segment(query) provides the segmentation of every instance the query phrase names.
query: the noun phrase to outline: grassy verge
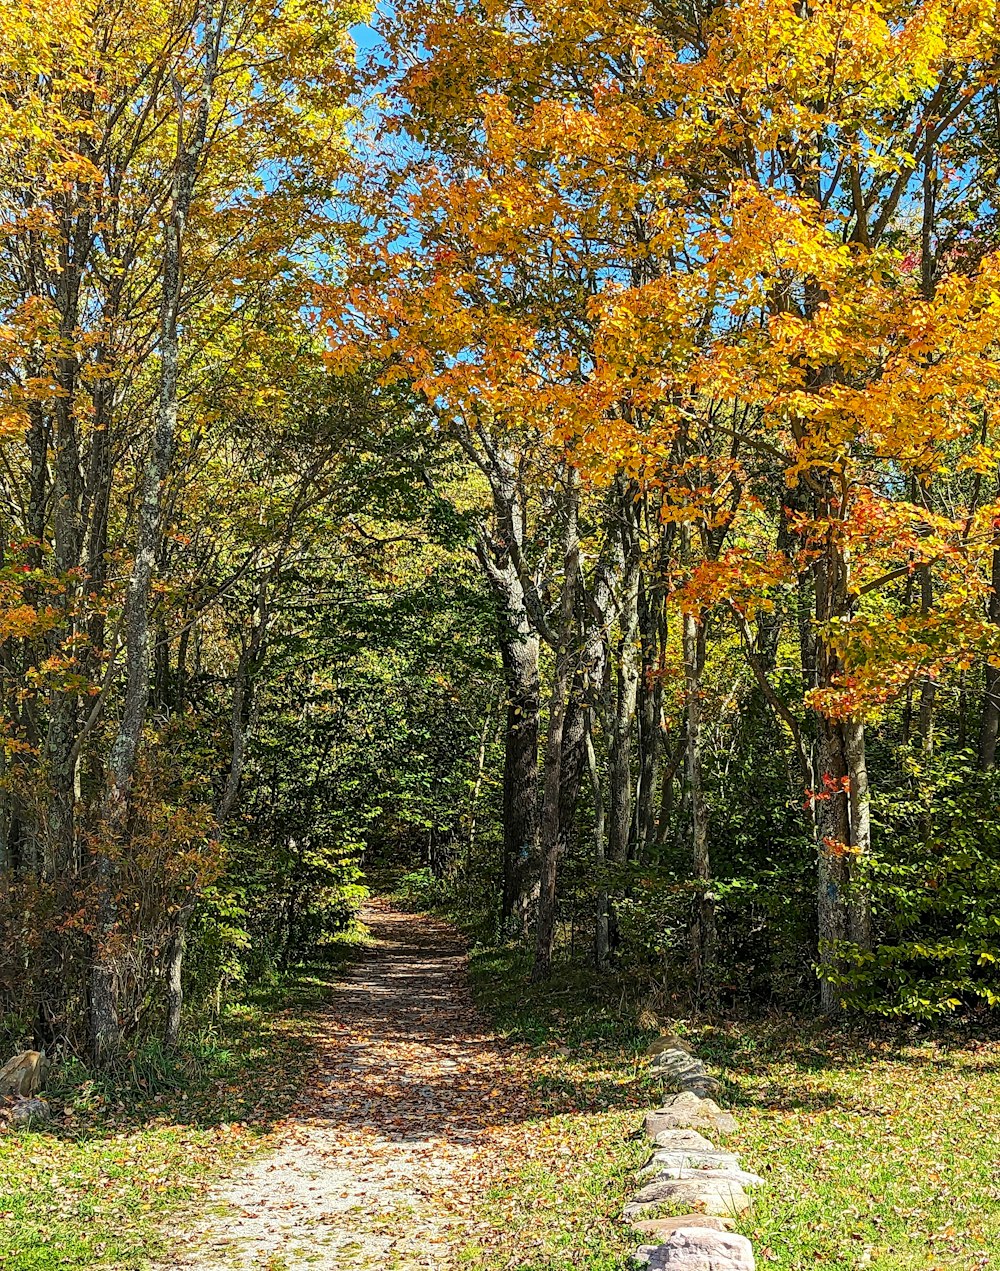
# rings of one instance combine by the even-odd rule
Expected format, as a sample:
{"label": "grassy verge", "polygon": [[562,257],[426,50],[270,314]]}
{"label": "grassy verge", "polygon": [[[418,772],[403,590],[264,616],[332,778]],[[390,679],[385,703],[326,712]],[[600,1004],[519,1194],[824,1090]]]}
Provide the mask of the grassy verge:
{"label": "grassy verge", "polygon": [[761,1264],[785,1268],[877,1268],[881,1271],[969,1269],[996,1265],[991,1254],[1000,1240],[1000,1182],[996,1167],[995,1130],[1000,1114],[1000,1045],[955,1036],[838,1037],[821,1028],[780,1021],[767,1027],[725,1030],[704,1039],[703,1053],[717,1060],[729,1076],[730,1100],[740,1120],[739,1151],[769,1181],[741,1228],[754,1240]]}
{"label": "grassy verge", "polygon": [[547,985],[528,983],[529,959],[520,951],[506,948],[473,951],[470,964],[476,1001],[499,1030],[531,1047],[537,1111],[511,1152],[511,1165],[477,1201],[475,1218],[484,1234],[460,1256],[464,1265],[490,1271],[564,1271],[584,1267],[591,1271],[621,1271],[638,1241],[621,1219],[621,1210],[649,1149],[633,1135],[644,1109],[657,1101],[657,1093],[643,1074],[642,1050],[652,1035],[635,1027],[628,985],[613,978],[599,979],[560,963]]}
{"label": "grassy verge", "polygon": [[313,966],[230,1007],[215,1028],[189,1043],[174,1059],[150,1046],[138,1057],[116,1085],[86,1080],[83,1072],[64,1071],[48,1094],[55,1114],[49,1131],[0,1133],[0,1270],[5,1271],[53,1271],[57,1268],[112,1268],[116,1271],[137,1271],[165,1253],[165,1220],[192,1203],[213,1180],[258,1150],[287,1114],[313,1062],[317,1020],[343,963]]}
{"label": "grassy verge", "polygon": [[[736,1111],[741,1131],[729,1141],[748,1167],[768,1180],[738,1227],[753,1240],[760,1268],[875,1268],[879,1271],[964,1271],[991,1266],[990,1253],[1000,1241],[1000,1179],[996,1167],[995,1130],[1000,1112],[1000,1044],[955,1034],[877,1033],[836,1034],[818,1022],[776,1019],[753,1023],[714,1022],[691,1030],[700,1053],[726,1079],[724,1101]],[[531,1045],[540,1063],[536,1083],[547,1109],[532,1128],[530,1151],[479,1201],[480,1218],[492,1232],[464,1253],[466,1264],[494,1271],[621,1271],[637,1241],[619,1217],[647,1148],[630,1136],[641,1123],[641,1110],[656,1105],[660,1089],[643,1076],[642,1050],[652,1035],[637,1028],[627,986],[562,969],[545,987],[528,985],[524,960],[512,950],[474,952],[472,963],[477,998],[500,1028]]]}

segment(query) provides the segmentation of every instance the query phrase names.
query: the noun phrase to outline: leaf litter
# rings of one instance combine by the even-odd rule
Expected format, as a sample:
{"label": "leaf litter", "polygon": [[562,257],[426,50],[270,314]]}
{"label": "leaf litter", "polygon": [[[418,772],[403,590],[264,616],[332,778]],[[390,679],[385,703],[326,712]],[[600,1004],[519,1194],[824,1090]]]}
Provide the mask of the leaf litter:
{"label": "leaf litter", "polygon": [[365,916],[374,944],[347,975],[319,1023],[317,1063],[294,1111],[272,1136],[270,1146],[237,1175],[209,1189],[202,1216],[172,1239],[171,1259],[159,1262],[159,1271],[229,1271],[268,1267],[280,1271],[378,1268],[395,1271],[453,1267],[462,1248],[494,1242],[496,1235],[481,1216],[483,1196],[521,1161],[536,1154],[547,1135],[537,1121],[549,1114],[533,1081],[539,1061],[529,1050],[497,1035],[475,1008],[468,983],[464,945],[451,927],[422,915],[396,912],[385,902],[373,902]]}

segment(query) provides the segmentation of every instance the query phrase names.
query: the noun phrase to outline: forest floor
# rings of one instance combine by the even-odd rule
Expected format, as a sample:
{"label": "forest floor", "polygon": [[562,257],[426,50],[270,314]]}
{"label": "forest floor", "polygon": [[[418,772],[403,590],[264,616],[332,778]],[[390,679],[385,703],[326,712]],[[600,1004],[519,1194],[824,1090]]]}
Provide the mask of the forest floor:
{"label": "forest floor", "polygon": [[[735,1112],[740,1130],[724,1144],[767,1183],[752,1195],[752,1205],[736,1226],[753,1241],[759,1271],[809,1271],[816,1266],[844,1271],[1000,1271],[1000,1181],[997,1140],[1000,1117],[1000,1043],[993,1013],[981,1012],[932,1025],[859,1019],[835,1027],[821,1017],[773,1013],[757,1018],[665,1021],[686,1032],[723,1087],[718,1101]],[[568,1271],[576,1267],[623,1270],[621,1224],[605,1223],[596,1236],[580,1194],[595,1164],[585,1162],[588,1143],[612,1145],[622,1167],[633,1157],[628,1132],[638,1121],[635,1098],[654,1108],[660,1091],[646,1076],[642,1052],[651,1035],[638,1030],[628,981],[607,980],[559,962],[548,985],[526,987],[527,955],[510,947],[475,952],[471,964],[477,999],[499,1028],[542,1049],[558,1039],[563,1057],[544,1081],[564,1112],[558,1119],[576,1160],[568,1179],[560,1180],[533,1166],[518,1171],[494,1193],[491,1205],[506,1211],[509,1263],[486,1264],[526,1271]],[[608,1199],[597,1212],[618,1214],[634,1183],[601,1163]]]}
{"label": "forest floor", "polygon": [[[0,1271],[53,1271],[62,1267],[128,1271],[533,1271],[623,1271],[636,1239],[619,1217],[647,1148],[634,1133],[660,1093],[642,1056],[650,1035],[635,1024],[635,984],[558,963],[550,983],[529,985],[526,950],[466,948],[452,926],[378,901],[365,914],[373,939],[348,965],[304,972],[280,999],[255,998],[229,1012],[186,1082],[154,1094],[160,1075],[142,1067],[127,1076],[136,1098],[87,1081],[52,1095],[57,1116],[49,1132],[0,1136]],[[738,1225],[754,1241],[760,1268],[795,1271],[821,1266],[851,1271],[970,1271],[1000,1265],[1000,1186],[996,1170],[996,1128],[1000,1121],[1000,1047],[974,1019],[949,1032],[914,1027],[833,1032],[819,1020],[775,1016],[762,1021],[687,1023],[699,1052],[724,1081],[721,1101],[735,1110],[741,1129],[727,1144],[768,1181]]]}
{"label": "forest floor", "polygon": [[186,1038],[179,1053],[166,1054],[156,1042],[148,1043],[119,1070],[96,1080],[72,1060],[58,1066],[44,1094],[54,1114],[51,1126],[27,1132],[0,1133],[0,1271],[54,1271],[58,1268],[106,1268],[112,1271],[144,1271],[165,1246],[178,1213],[198,1207],[212,1182],[235,1171],[280,1135],[312,1065],[333,991],[358,938],[353,933],[350,941],[330,951],[330,962],[299,970],[294,976],[258,987]]}

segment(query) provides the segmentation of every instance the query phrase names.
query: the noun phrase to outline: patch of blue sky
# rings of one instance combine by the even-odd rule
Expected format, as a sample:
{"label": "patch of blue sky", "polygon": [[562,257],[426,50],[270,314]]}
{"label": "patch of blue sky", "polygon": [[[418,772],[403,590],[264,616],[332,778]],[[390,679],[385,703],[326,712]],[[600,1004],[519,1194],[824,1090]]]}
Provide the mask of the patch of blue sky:
{"label": "patch of blue sky", "polygon": [[391,21],[394,8],[390,5],[375,5],[365,22],[357,23],[349,27],[349,33],[356,47],[358,63],[362,64],[373,58],[378,62],[386,62],[387,47],[380,29]]}

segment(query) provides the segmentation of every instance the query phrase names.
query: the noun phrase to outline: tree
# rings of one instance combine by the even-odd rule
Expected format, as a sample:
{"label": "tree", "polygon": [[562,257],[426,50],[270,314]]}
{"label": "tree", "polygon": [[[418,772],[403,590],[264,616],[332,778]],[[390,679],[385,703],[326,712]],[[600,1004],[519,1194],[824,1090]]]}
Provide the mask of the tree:
{"label": "tree", "polygon": [[[963,464],[991,463],[981,424],[995,384],[995,261],[987,253],[959,268],[966,242],[991,215],[988,104],[995,92],[996,38],[989,6],[907,2],[888,15],[851,0],[810,7],[737,5],[705,15],[668,7],[653,14],[606,9],[571,15],[551,4],[473,10],[404,5],[390,26],[389,47],[400,55],[390,125],[413,143],[394,179],[373,172],[372,234],[359,251],[343,338],[356,339],[358,316],[397,375],[406,375],[446,414],[540,436],[590,481],[610,485],[623,475],[668,492],[710,549],[687,588],[689,708],[697,701],[696,610],[705,588],[748,618],[793,586],[804,604],[801,647],[809,727],[785,711],[806,780],[814,765],[804,739],[816,734],[815,782],[804,790],[815,811],[818,927],[825,1007],[835,1009],[846,946],[867,950],[872,938],[866,870],[871,828],[864,724],[916,675],[929,712],[935,665],[989,646],[979,606],[986,587],[974,545],[983,508],[950,506],[946,515],[898,495],[899,479],[925,483],[958,453]],[[759,495],[737,508],[721,492],[743,489],[746,466],[770,468],[765,488],[779,499],[780,538],[760,569],[743,548],[760,513]],[[914,570],[928,581],[920,613],[886,615],[883,591]],[[707,832],[697,796],[698,764],[687,765],[699,873],[703,872]],[[711,548],[723,506],[731,548]],[[759,659],[754,672],[780,705]],[[732,440],[727,454],[712,441],[721,431]],[[685,477],[704,463],[707,481]]]}
{"label": "tree", "polygon": [[[335,233],[327,201],[342,166],[351,52],[345,31],[352,14],[326,4],[191,3],[132,10],[97,3],[69,4],[54,22],[51,5],[19,5],[0,22],[4,148],[0,184],[5,223],[0,251],[2,365],[4,542],[26,571],[25,608],[53,610],[43,629],[35,618],[6,647],[10,675],[5,684],[8,751],[20,771],[4,791],[5,854],[15,874],[69,898],[82,888],[87,915],[68,939],[93,931],[89,1001],[91,1048],[99,1061],[114,1056],[124,1022],[119,1002],[130,938],[118,894],[135,882],[133,864],[157,803],[150,790],[151,700],[168,664],[171,601],[206,621],[204,579],[187,594],[164,573],[168,560],[178,566],[178,488],[197,481],[197,471],[179,471],[175,451],[191,459],[190,437],[208,435],[218,448],[225,440],[211,424],[228,393],[284,410],[279,363],[308,349],[307,288]],[[251,557],[267,539],[257,529],[246,537]],[[179,914],[164,883],[168,931]],[[17,789],[45,791],[38,801]]]}

